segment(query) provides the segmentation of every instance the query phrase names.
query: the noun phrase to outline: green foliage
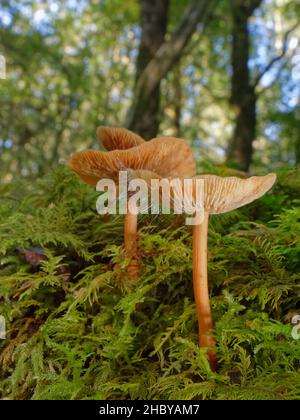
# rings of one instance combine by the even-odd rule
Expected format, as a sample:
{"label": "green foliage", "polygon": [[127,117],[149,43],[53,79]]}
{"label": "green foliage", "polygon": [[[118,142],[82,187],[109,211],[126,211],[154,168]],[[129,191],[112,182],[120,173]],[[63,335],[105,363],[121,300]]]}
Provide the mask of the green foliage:
{"label": "green foliage", "polygon": [[[0,4],[0,56],[6,60],[6,79],[0,79],[0,174],[8,180],[22,176],[43,176],[60,161],[65,161],[74,150],[99,147],[95,129],[98,125],[123,126],[133,99],[137,56],[141,32],[139,19],[141,0],[77,0],[75,8],[73,2],[61,0],[2,0]],[[161,83],[160,134],[186,138],[194,148],[198,159],[223,162],[235,124],[236,114],[230,103],[232,34],[231,1],[217,0],[202,27],[196,32],[181,55],[178,65],[171,69]],[[299,27],[291,35],[286,55],[272,66],[257,88],[258,101],[254,167],[259,170],[267,165],[277,168],[300,162],[298,80],[298,64],[299,47],[295,42],[299,35]],[[249,21],[250,47],[249,68],[252,81],[279,54],[285,34],[300,19],[296,1],[263,1]],[[180,22],[191,0],[170,0],[166,39],[168,39]]]}
{"label": "green foliage", "polygon": [[[62,166],[32,185],[21,182],[1,187],[0,224],[0,312],[7,320],[7,339],[0,342],[0,393],[2,398],[17,399],[242,399],[300,399],[300,342],[292,338],[291,317],[299,311],[300,291],[300,212],[299,199],[287,199],[287,193],[300,183],[299,173],[295,171],[287,183],[285,174],[281,175],[275,195],[270,194],[255,204],[229,214],[211,219],[209,243],[209,274],[216,336],[218,344],[219,368],[217,374],[210,370],[204,351],[197,346],[197,325],[193,298],[191,264],[191,236],[188,228],[179,224],[161,221],[156,229],[156,221],[143,219],[144,226],[140,231],[139,243],[142,265],[142,278],[134,283],[126,278],[126,261],[122,244],[122,217],[100,217],[95,210],[96,192],[82,184]],[[34,248],[43,249],[43,257],[36,264],[23,251]]]}

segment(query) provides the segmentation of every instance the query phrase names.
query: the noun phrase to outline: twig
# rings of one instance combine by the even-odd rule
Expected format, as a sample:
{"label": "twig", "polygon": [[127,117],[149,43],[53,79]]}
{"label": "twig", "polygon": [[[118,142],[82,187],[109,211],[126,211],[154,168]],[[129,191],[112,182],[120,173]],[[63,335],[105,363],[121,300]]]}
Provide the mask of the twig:
{"label": "twig", "polygon": [[290,35],[300,24],[299,21],[298,23],[288,30],[285,35],[283,41],[283,45],[281,53],[273,58],[264,69],[257,77],[254,82],[253,85],[254,89],[258,85],[264,75],[272,68],[274,64],[282,59],[286,54],[288,50],[288,39]]}

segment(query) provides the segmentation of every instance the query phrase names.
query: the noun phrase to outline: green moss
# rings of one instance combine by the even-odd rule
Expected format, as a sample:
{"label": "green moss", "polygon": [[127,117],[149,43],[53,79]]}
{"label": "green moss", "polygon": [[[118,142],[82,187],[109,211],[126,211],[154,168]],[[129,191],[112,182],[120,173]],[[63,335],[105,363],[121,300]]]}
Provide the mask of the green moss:
{"label": "green moss", "polygon": [[[82,184],[62,166],[35,184],[20,183],[1,187],[0,210],[0,312],[7,320],[7,339],[0,342],[0,393],[2,398],[23,399],[193,399],[292,399],[300,397],[300,342],[292,338],[292,315],[300,312],[300,238],[299,171],[290,176],[283,174],[274,193],[243,209],[211,219],[209,245],[209,273],[219,361],[218,373],[211,372],[203,351],[197,347],[197,327],[192,287],[190,230],[175,220],[144,218],[139,238],[142,266],[142,279],[134,284],[125,278],[126,262],[122,245],[122,217],[101,217],[95,211],[96,192]],[[22,250],[41,247],[45,256],[35,264]]]}

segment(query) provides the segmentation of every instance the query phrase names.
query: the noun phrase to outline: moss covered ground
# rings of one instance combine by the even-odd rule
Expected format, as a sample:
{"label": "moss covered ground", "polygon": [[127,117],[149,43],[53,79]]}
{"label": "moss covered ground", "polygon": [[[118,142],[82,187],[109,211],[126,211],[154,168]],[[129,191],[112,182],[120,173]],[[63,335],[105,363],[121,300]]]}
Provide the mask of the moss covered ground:
{"label": "moss covered ground", "polygon": [[0,341],[0,396],[6,399],[295,399],[300,399],[300,341],[292,337],[292,318],[300,312],[300,170],[281,171],[276,188],[263,198],[240,210],[211,218],[209,234],[209,275],[219,362],[218,372],[211,371],[203,351],[197,347],[197,324],[193,297],[191,263],[191,231],[174,217],[140,216],[139,250],[142,268],[141,280],[133,282],[126,278],[127,260],[124,256],[121,216],[98,216],[95,207],[97,193],[83,184],[62,165],[44,178],[34,182],[20,181],[0,186],[0,313],[6,320],[7,338]]}

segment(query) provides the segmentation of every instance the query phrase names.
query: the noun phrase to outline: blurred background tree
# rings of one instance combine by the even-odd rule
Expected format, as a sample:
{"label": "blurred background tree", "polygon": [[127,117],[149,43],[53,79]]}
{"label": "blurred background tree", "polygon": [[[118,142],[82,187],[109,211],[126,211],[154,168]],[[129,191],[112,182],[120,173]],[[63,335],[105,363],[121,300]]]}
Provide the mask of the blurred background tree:
{"label": "blurred background tree", "polygon": [[294,166],[300,163],[300,132],[299,113],[300,85],[299,8],[296,1],[282,0],[181,0],[66,0],[0,0],[0,54],[6,59],[6,79],[0,79],[0,170],[5,183],[18,176],[41,176],[60,162],[64,162],[74,150],[99,147],[95,132],[97,125],[128,126],[148,139],[158,134],[182,136],[192,143],[198,161],[226,164],[244,170],[277,169],[287,165]]}

